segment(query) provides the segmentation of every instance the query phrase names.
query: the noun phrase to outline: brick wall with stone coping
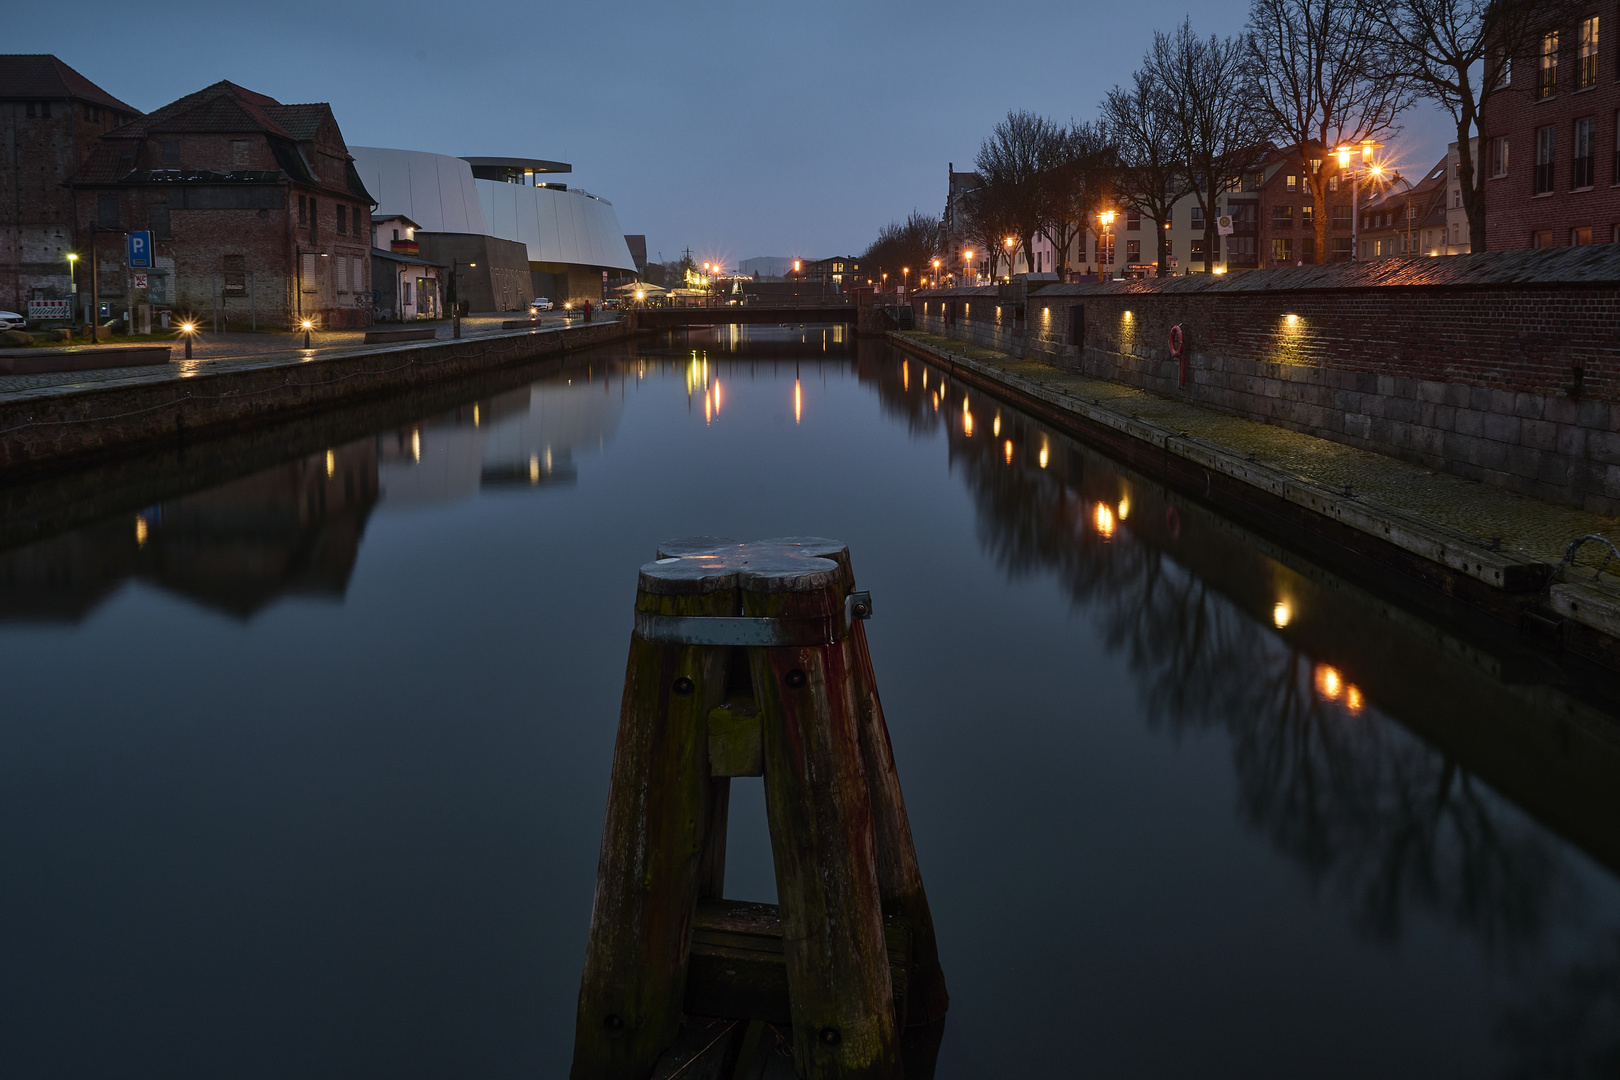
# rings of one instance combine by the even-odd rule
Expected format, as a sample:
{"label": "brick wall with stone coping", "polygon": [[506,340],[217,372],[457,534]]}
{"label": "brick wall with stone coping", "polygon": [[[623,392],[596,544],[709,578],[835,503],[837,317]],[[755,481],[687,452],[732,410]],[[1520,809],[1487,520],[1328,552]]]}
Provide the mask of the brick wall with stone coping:
{"label": "brick wall with stone coping", "polygon": [[[1315,268],[1307,288],[1262,288],[1271,270],[1249,274],[1247,288],[1169,287],[1160,282],[1030,287],[1020,295],[1020,285],[920,294],[913,300],[917,328],[1187,400],[1595,512],[1620,515],[1620,261],[1613,281],[1501,284],[1472,283],[1323,287],[1332,268]],[[1189,361],[1185,387],[1168,344],[1172,325],[1184,327]],[[1081,340],[1075,341],[1071,308],[1083,308]]]}

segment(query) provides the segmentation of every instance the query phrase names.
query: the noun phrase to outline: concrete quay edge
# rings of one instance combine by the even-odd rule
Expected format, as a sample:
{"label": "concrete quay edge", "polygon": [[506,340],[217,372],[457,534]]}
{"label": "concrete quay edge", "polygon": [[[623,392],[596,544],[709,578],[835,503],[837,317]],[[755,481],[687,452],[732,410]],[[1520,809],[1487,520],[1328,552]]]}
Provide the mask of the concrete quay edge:
{"label": "concrete quay edge", "polygon": [[1620,661],[1620,599],[1610,590],[1574,582],[1546,585],[1554,568],[1545,563],[1490,549],[1466,534],[1359,496],[1333,491],[1286,471],[1256,461],[1219,444],[1197,438],[1036,383],[991,364],[919,341],[903,332],[891,331],[887,338],[898,347],[957,372],[972,375],[981,386],[1042,405],[1176,459],[1355,532],[1380,545],[1432,565],[1445,574],[1472,580],[1505,602],[1485,604],[1501,616],[1523,615],[1544,591],[1547,612],[1582,626],[1607,639],[1581,651],[1612,665]]}
{"label": "concrete quay edge", "polygon": [[323,357],[224,362],[216,371],[202,366],[188,373],[131,368],[129,377],[69,387],[47,387],[0,395],[0,479],[8,480],[139,447],[168,443],[245,424],[271,422],[308,411],[518,364],[630,337],[634,332],[622,320],[539,331],[492,332],[457,340],[432,340],[345,350]]}

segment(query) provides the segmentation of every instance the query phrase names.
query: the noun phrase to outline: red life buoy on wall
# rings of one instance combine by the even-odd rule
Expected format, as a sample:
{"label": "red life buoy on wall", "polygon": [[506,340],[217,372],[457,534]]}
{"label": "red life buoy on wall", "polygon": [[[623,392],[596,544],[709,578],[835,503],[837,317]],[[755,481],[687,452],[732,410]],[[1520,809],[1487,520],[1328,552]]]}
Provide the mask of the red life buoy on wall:
{"label": "red life buoy on wall", "polygon": [[1186,387],[1188,379],[1188,359],[1185,341],[1185,334],[1181,324],[1176,324],[1171,327],[1169,334],[1169,345],[1172,358],[1179,362],[1179,386]]}

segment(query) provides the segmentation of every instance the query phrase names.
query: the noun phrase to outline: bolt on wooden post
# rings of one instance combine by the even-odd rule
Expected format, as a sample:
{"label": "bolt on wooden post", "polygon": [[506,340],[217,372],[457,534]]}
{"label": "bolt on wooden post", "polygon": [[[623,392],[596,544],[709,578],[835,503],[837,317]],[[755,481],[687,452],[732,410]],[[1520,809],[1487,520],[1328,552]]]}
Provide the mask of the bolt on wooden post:
{"label": "bolt on wooden post", "polygon": [[[679,1034],[683,1014],[790,1025],[795,1066],[801,1076],[817,1078],[898,1078],[912,1055],[911,1077],[930,1075],[948,997],[862,624],[871,613],[870,595],[857,592],[847,546],[822,538],[794,537],[740,544],[711,536],[666,542],[641,573],[577,1023],[573,1077],[644,1080]],[[730,776],[763,775],[780,907],[723,900],[724,855]]]}

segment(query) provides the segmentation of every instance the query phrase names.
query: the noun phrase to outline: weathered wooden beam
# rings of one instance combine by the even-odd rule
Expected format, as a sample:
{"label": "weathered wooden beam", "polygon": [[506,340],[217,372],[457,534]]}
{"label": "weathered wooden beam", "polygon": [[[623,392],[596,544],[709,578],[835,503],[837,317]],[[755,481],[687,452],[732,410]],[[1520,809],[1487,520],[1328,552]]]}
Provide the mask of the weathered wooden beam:
{"label": "weathered wooden beam", "polygon": [[[707,717],[725,693],[729,650],[646,642],[632,636],[577,1019],[573,1076],[578,1080],[643,1080],[679,1032],[691,917],[700,889],[700,863],[706,832],[715,810],[708,766]],[[733,616],[739,607],[733,569],[698,559],[648,564],[641,573],[636,604],[638,612],[686,616]]]}
{"label": "weathered wooden beam", "polygon": [[[862,766],[853,650],[848,635],[820,646],[749,648],[754,693],[762,714],[766,799],[783,927],[796,1060],[802,1075],[813,1080],[898,1077],[900,1062],[876,871],[870,795]],[[837,562],[795,553],[772,556],[761,544],[738,575],[743,615],[758,618],[843,620],[846,576]]]}

